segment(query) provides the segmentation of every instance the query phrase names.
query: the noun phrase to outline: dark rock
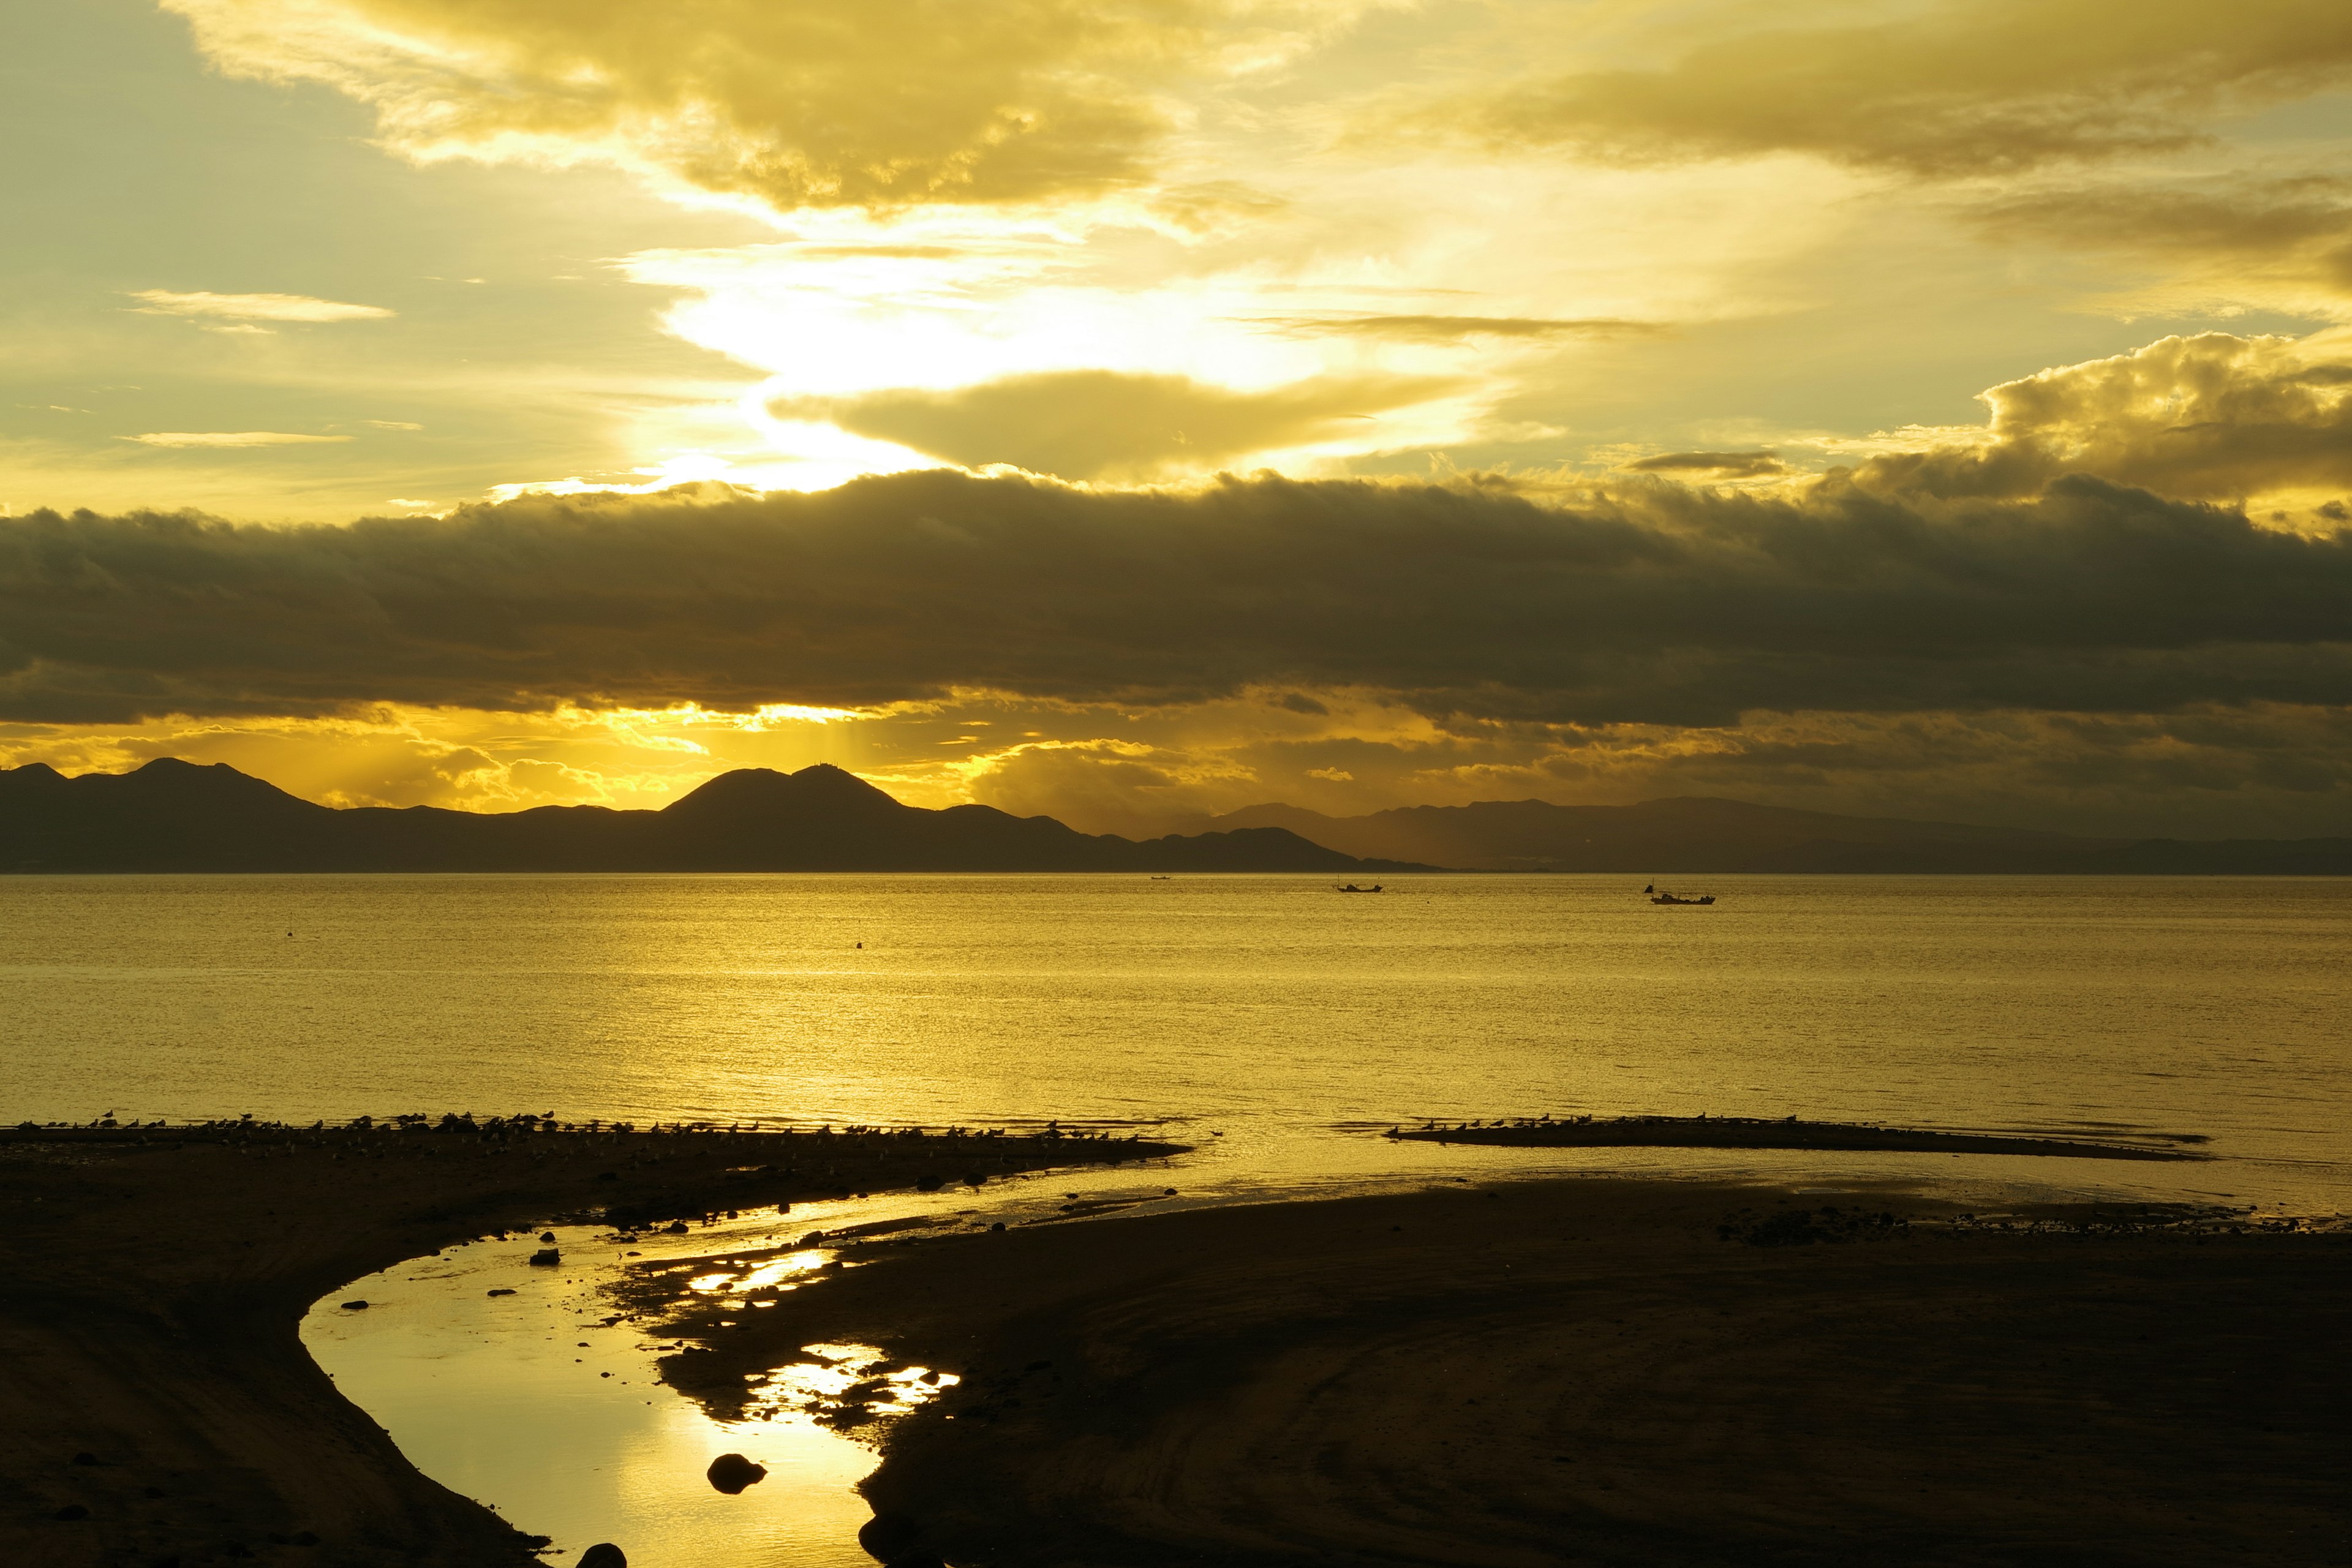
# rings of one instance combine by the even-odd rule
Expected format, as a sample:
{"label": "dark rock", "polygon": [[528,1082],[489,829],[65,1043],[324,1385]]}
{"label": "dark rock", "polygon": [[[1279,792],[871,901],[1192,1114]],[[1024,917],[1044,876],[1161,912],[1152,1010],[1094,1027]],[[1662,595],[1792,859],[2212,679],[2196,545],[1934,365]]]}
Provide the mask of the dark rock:
{"label": "dark rock", "polygon": [[576,1568],[626,1568],[626,1557],[618,1546],[607,1542],[590,1546],[579,1559]]}
{"label": "dark rock", "polygon": [[599,1172],[593,1179],[597,1181],[618,1181],[618,1173],[611,1171]]}
{"label": "dark rock", "polygon": [[859,1544],[885,1568],[945,1568],[942,1560],[919,1543],[919,1528],[903,1514],[878,1514],[859,1531]]}
{"label": "dark rock", "polygon": [[736,1495],[766,1477],[767,1469],[739,1454],[730,1453],[717,1457],[707,1469],[707,1477],[715,1489],[730,1495]]}
{"label": "dark rock", "polygon": [[90,1517],[90,1511],[86,1506],[79,1504],[69,1504],[57,1510],[53,1516],[56,1520],[69,1521],[85,1520]]}
{"label": "dark rock", "polygon": [[665,1234],[680,1235],[688,1234],[688,1227],[684,1220],[676,1220],[664,1228]]}
{"label": "dark rock", "polygon": [[75,1453],[70,1463],[77,1466],[89,1467],[98,1467],[101,1462],[94,1453],[85,1451]]}
{"label": "dark rock", "polygon": [[543,1267],[555,1267],[560,1265],[561,1259],[560,1249],[553,1247],[544,1247],[536,1251],[530,1256],[529,1262],[531,1266]]}
{"label": "dark rock", "polygon": [[496,1288],[487,1291],[487,1296],[493,1298],[509,1296],[516,1294],[516,1290],[511,1288]]}
{"label": "dark rock", "polygon": [[543,1243],[555,1243],[558,1238],[552,1231],[542,1232],[539,1238]]}
{"label": "dark rock", "polygon": [[341,1310],[367,1310],[370,1304],[366,1300],[362,1299],[344,1301],[341,1305]]}

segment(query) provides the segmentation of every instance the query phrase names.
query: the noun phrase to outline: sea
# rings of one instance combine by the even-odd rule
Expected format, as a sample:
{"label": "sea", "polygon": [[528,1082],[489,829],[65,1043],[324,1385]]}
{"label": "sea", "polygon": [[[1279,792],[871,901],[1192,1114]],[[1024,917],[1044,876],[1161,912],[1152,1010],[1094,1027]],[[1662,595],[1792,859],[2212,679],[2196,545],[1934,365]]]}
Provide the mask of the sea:
{"label": "sea", "polygon": [[[1875,1121],[1939,1128],[2201,1138],[2215,1164],[2107,1171],[2124,1184],[2352,1205],[2352,879],[1717,877],[1686,880],[1712,907],[1656,907],[1625,877],[1465,875],[1390,878],[1380,895],[1342,895],[1318,877],[1033,875],[377,876],[0,878],[0,1119],[36,1121],[240,1116],[296,1121],[446,1110],[722,1124],[1066,1125],[1143,1131],[1202,1146],[1204,1175],[1291,1184],[1381,1176],[1426,1155],[1376,1134],[1431,1119],[1668,1113]],[[1867,1161],[1892,1171],[1932,1169],[1936,1156]]]}
{"label": "sea", "polygon": [[[1181,1206],[1579,1173],[1768,1179],[1825,1194],[1909,1186],[2000,1204],[2081,1196],[2198,1203],[2325,1216],[2352,1212],[2352,879],[1714,876],[1673,884],[1711,907],[1656,907],[1625,877],[1473,875],[1391,877],[1373,896],[1299,876],[403,876],[0,878],[0,1121],[315,1120],[450,1110],[658,1124],[1064,1126],[1167,1138],[1194,1151],[1143,1169],[1041,1175],[965,1194],[881,1194],[751,1217],[663,1246],[679,1251],[787,1246],[812,1229],[975,1202],[1011,1222],[1052,1215],[1066,1192]],[[609,1539],[639,1568],[855,1568],[870,1447],[817,1425],[787,1394],[850,1380],[882,1347],[817,1346],[775,1373],[776,1397],[752,1421],[718,1424],[658,1384],[659,1340],[613,1316],[602,1290],[643,1247],[585,1227],[564,1230],[560,1273],[526,1266],[534,1240],[474,1243],[351,1283],[311,1311],[304,1342],[424,1471],[572,1554]],[[1979,1155],[1472,1148],[1385,1139],[1427,1120],[1704,1113],[2105,1138],[2208,1154],[2179,1164]],[[722,1451],[766,1463],[772,1478],[737,1498],[713,1492],[700,1470]],[[814,1280],[829,1251],[794,1255]]]}

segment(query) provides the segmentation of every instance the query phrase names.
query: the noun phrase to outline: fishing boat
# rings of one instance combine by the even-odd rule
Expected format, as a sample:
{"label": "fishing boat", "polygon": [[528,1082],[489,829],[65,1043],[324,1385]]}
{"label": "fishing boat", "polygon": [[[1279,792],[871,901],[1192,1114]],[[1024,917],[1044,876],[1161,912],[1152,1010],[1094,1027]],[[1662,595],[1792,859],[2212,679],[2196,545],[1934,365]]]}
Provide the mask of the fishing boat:
{"label": "fishing boat", "polygon": [[1382,885],[1376,884],[1368,888],[1351,883],[1337,887],[1335,890],[1343,893],[1360,894],[1370,893],[1379,893],[1382,891]]}
{"label": "fishing boat", "polygon": [[1693,907],[1712,906],[1717,901],[1714,895],[1706,895],[1696,898],[1685,898],[1662,891],[1654,893],[1650,901],[1654,905],[1689,906]]}

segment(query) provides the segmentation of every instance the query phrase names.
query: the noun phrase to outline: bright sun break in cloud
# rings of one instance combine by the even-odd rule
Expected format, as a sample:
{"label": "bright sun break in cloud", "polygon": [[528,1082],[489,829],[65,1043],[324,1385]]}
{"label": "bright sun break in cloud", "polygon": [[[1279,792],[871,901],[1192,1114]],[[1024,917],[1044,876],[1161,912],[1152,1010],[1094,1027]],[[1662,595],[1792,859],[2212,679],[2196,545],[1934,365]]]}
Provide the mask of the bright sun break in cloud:
{"label": "bright sun break in cloud", "polygon": [[[13,173],[7,396],[0,401],[0,760],[81,768],[201,754],[342,804],[660,804],[726,767],[839,762],[925,805],[972,799],[1138,832],[1277,799],[1339,813],[1474,799],[1629,800],[1675,793],[2089,830],[2294,836],[2352,820],[2352,14],[2335,2],[2105,3],[1400,3],[1396,0],[1018,0],[980,6],[688,0],[166,0],[104,40],[126,62],[112,86],[47,94],[37,60],[95,47],[105,28],[64,8],[26,33],[33,86],[0,111],[59,155]],[[102,223],[64,222],[97,187],[123,193]]]}

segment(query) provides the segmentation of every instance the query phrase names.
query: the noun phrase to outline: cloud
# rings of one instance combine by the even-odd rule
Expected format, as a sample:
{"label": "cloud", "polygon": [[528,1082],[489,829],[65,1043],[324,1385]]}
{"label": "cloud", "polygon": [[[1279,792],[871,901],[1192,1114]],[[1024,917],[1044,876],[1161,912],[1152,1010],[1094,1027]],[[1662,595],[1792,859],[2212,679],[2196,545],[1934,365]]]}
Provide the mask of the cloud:
{"label": "cloud", "polygon": [[1542,339],[1563,336],[1655,333],[1668,330],[1666,324],[1611,318],[1577,319],[1415,314],[1307,315],[1247,318],[1248,322],[1293,336],[1356,336],[1433,342],[1452,342],[1480,336],[1524,339]]}
{"label": "cloud", "polygon": [[2305,339],[2210,333],[2165,339],[2126,354],[2052,369],[1981,393],[1992,415],[1981,443],[1875,457],[1854,470],[1853,482],[1880,492],[2011,497],[2031,495],[2063,474],[2088,474],[2178,497],[2232,500],[2312,488],[2352,488],[2352,335],[2328,331]]}
{"label": "cloud", "polygon": [[1765,450],[1740,452],[1713,452],[1695,451],[1661,454],[1627,462],[1619,466],[1625,471],[1646,473],[1707,472],[1735,479],[1780,475],[1789,471],[1775,452]]}
{"label": "cloud", "polygon": [[315,435],[264,431],[238,432],[152,432],[121,438],[151,446],[173,448],[247,448],[292,445],[344,443],[354,437],[338,435]]}
{"label": "cloud", "polygon": [[2056,162],[2172,150],[2193,143],[2214,116],[2321,91],[2352,78],[2352,13],[2337,0],[2254,0],[2227,7],[2201,0],[2149,0],[2121,19],[2110,0],[1944,0],[1879,21],[1819,26],[1785,25],[1786,6],[1756,5],[1709,19],[1702,44],[1671,50],[1667,63],[1641,68],[1585,68],[1447,103],[1426,121],[1468,132],[1496,146],[1570,146],[1592,157],[1634,163],[1801,153],[1851,165],[1937,178],[1998,173]]}
{"label": "cloud", "polygon": [[2340,314],[2342,300],[2352,296],[2352,182],[2333,174],[2067,186],[2033,190],[1979,204],[1964,211],[1969,222],[1995,238],[2044,241],[2183,268],[2182,288],[2210,298],[2266,300],[2285,309]]}
{"label": "cloud", "polygon": [[[968,778],[973,798],[1105,831],[1198,831],[1205,816],[1276,799],[1342,816],[1397,806],[1528,799],[1612,805],[1674,795],[1716,795],[1814,810],[2126,836],[2301,837],[2340,835],[2352,802],[2352,707],[2253,703],[2158,713],[2055,713],[2032,710],[1751,712],[1735,725],[1695,729],[1634,724],[1579,728],[1538,724],[1460,723],[1398,734],[1361,710],[1322,731],[1272,732],[1235,703],[1175,710],[1121,726],[1133,738],[1119,752],[1077,744],[1007,751]],[[1101,725],[1116,715],[1072,715],[1064,723]]]}
{"label": "cloud", "polygon": [[140,300],[142,312],[205,318],[218,318],[245,322],[258,321],[324,323],[392,318],[396,312],[385,308],[329,300],[304,296],[275,293],[250,294],[183,293],[152,289],[131,292],[128,297]]}
{"label": "cloud", "polygon": [[853,709],[989,689],[1035,700],[1178,704],[1250,689],[1381,690],[1414,711],[1511,722],[1727,724],[1750,710],[2153,711],[2199,703],[2337,703],[2352,687],[2352,531],[2299,535],[2081,476],[2060,479],[2027,501],[1903,493],[1835,482],[1800,495],[1735,494],[1652,481],[1565,507],[1540,506],[1499,488],[1224,479],[1195,491],[1102,491],[929,470],[865,479],[823,493],[752,495],[712,486],[653,496],[541,497],[338,527],[243,527],[187,515],[37,512],[0,523],[0,719],[100,721],[175,712],[315,714],[372,700],[529,710],[565,704],[751,708],[778,702]]}
{"label": "cloud", "polygon": [[368,419],[358,422],[372,428],[409,432],[422,431],[425,427],[422,424],[413,422]]}
{"label": "cloud", "polygon": [[1032,201],[1104,191],[1140,180],[1171,122],[1160,97],[1172,82],[1267,61],[1355,8],[1342,0],[992,0],[987,5],[940,5],[929,0],[678,0],[655,9],[624,0],[163,0],[193,25],[199,46],[218,67],[246,75],[323,81],[373,107],[384,142],[414,158],[614,162],[710,191],[750,195],[778,208]]}
{"label": "cloud", "polygon": [[1265,392],[1234,392],[1179,376],[1074,370],[1018,375],[952,391],[894,390],[839,398],[793,398],[770,405],[778,418],[827,422],[853,434],[896,444],[971,468],[1000,463],[1068,479],[1146,478],[1170,466],[1198,471],[1244,455],[1312,444],[1345,434],[1361,438],[1361,422],[1393,409],[1434,399],[1457,388],[1454,381],[1426,377],[1326,376]]}

